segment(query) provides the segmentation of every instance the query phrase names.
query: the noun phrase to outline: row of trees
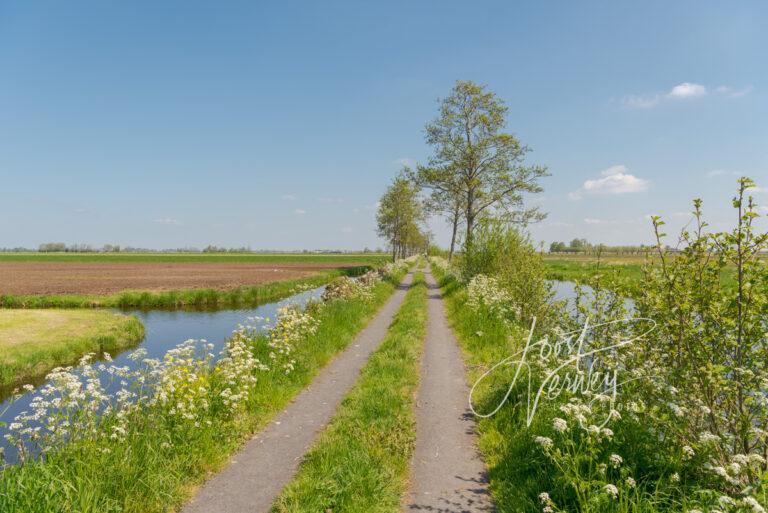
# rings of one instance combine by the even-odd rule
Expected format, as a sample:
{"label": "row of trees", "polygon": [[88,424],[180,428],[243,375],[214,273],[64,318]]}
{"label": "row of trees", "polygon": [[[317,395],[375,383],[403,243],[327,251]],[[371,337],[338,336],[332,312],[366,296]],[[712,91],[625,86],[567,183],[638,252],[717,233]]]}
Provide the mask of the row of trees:
{"label": "row of trees", "polygon": [[556,241],[551,243],[549,249],[549,253],[583,253],[585,254],[598,252],[603,253],[628,254],[643,254],[651,250],[653,246],[648,246],[643,244],[637,245],[631,245],[611,246],[603,244],[593,244],[586,240],[586,239],[572,239],[569,243]]}
{"label": "row of trees", "polygon": [[[474,230],[484,220],[493,219],[512,225],[523,226],[543,218],[544,214],[536,208],[527,208],[524,203],[524,194],[542,192],[539,179],[548,176],[547,168],[537,165],[524,165],[524,158],[530,149],[505,130],[508,110],[502,100],[482,86],[469,81],[457,81],[449,96],[439,101],[439,115],[425,126],[426,141],[434,151],[426,164],[404,169],[400,176],[395,179],[383,197],[377,218],[379,235],[387,239],[395,257],[430,241],[423,224],[428,215],[440,215],[450,224],[452,232],[449,254],[451,260],[458,245],[462,226],[465,253],[472,253]],[[422,190],[428,193],[423,201],[419,195]]]}

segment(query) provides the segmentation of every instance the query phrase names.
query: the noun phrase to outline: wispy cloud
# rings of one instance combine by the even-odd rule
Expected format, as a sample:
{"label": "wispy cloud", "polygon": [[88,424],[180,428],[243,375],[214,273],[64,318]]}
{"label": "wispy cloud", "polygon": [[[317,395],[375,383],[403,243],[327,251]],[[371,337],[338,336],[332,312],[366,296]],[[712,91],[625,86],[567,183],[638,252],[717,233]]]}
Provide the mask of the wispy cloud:
{"label": "wispy cloud", "polygon": [[584,223],[592,225],[598,225],[617,224],[617,221],[613,220],[606,220],[595,218],[584,218]]}
{"label": "wispy cloud", "polygon": [[158,218],[151,221],[154,223],[166,225],[181,226],[182,224],[179,220],[171,218]]}
{"label": "wispy cloud", "polygon": [[749,86],[742,88],[721,85],[711,90],[704,85],[691,82],[683,82],[672,87],[669,91],[643,94],[629,94],[621,98],[620,102],[623,107],[630,109],[645,109],[653,107],[665,101],[688,100],[696,98],[701,98],[713,94],[724,96],[731,98],[739,98],[747,95],[752,92],[753,87]]}
{"label": "wispy cloud", "polygon": [[285,194],[281,196],[281,199],[285,201],[295,201],[297,198],[298,197],[292,194]]}
{"label": "wispy cloud", "polygon": [[728,86],[720,86],[716,88],[716,92],[727,96],[733,98],[739,98],[747,95],[751,93],[755,88],[751,85],[746,87],[738,89]]}
{"label": "wispy cloud", "polygon": [[296,215],[304,215],[307,213],[306,210],[299,208],[298,208],[293,211],[293,213]]}
{"label": "wispy cloud", "polygon": [[341,232],[344,233],[348,234],[353,232],[354,231],[352,227],[348,226],[345,226],[341,228]]}
{"label": "wispy cloud", "polygon": [[375,210],[379,210],[378,209],[381,203],[379,202],[377,202],[369,205],[365,205],[363,209],[371,211]]}
{"label": "wispy cloud", "polygon": [[647,180],[639,178],[629,173],[625,165],[615,165],[601,172],[601,178],[586,180],[578,190],[569,193],[570,198],[576,200],[580,199],[586,195],[615,195],[642,192],[648,190],[651,183]]}
{"label": "wispy cloud", "polygon": [[552,221],[544,223],[544,226],[551,227],[560,227],[569,228],[574,226],[573,224],[568,222],[555,221]]}

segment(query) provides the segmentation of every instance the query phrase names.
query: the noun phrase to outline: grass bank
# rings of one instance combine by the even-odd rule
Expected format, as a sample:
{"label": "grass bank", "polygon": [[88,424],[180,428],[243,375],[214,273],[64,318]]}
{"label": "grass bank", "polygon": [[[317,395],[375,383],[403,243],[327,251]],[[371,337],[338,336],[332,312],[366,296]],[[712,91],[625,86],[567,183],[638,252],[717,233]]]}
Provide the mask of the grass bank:
{"label": "grass bank", "polygon": [[273,512],[395,512],[399,511],[401,496],[406,486],[409,462],[415,442],[415,421],[413,409],[419,378],[419,363],[426,327],[426,287],[423,273],[416,273],[412,286],[381,347],[375,351],[362,371],[359,381],[342,403],[331,423],[301,464],[298,475],[276,501]]}
{"label": "grass bank", "polygon": [[192,289],[156,292],[146,291],[124,291],[117,294],[100,296],[94,295],[26,295],[22,296],[0,295],[0,308],[32,309],[43,308],[126,308],[149,309],[172,309],[191,308],[210,309],[254,306],[281,299],[290,295],[302,287],[317,287],[325,284],[339,276],[357,276],[368,270],[368,265],[351,268],[323,271],[314,276],[293,280],[277,281],[260,285],[241,287],[232,290],[204,289]]}
{"label": "grass bank", "polygon": [[0,310],[0,389],[5,389],[42,378],[52,368],[76,363],[83,354],[109,352],[129,347],[142,339],[144,335],[144,328],[140,321],[134,317],[103,311],[81,310]]}
{"label": "grass bank", "polygon": [[[338,352],[346,347],[392,294],[402,274],[374,286],[370,299],[361,298],[333,301],[313,312],[318,328],[297,343],[292,353],[293,371],[287,374],[282,367],[273,366],[268,370],[256,371],[257,381],[249,389],[239,388],[246,376],[236,374],[230,378],[233,369],[248,369],[231,363],[207,371],[174,357],[167,379],[182,379],[179,385],[163,393],[172,394],[170,404],[144,402],[141,407],[130,410],[125,418],[102,417],[99,430],[95,435],[72,439],[59,449],[48,453],[45,459],[28,460],[25,464],[6,467],[0,474],[0,512],[77,511],[83,513],[133,512],[140,513],[163,512],[176,509],[186,502],[208,474],[220,470],[239,447],[262,427],[300,391],[308,385],[320,369]],[[249,347],[260,360],[268,362],[270,347],[255,340]],[[195,406],[190,412],[192,420],[178,416],[177,402]],[[226,392],[231,389],[239,396],[234,403]],[[196,376],[193,386],[186,383],[189,376]]]}

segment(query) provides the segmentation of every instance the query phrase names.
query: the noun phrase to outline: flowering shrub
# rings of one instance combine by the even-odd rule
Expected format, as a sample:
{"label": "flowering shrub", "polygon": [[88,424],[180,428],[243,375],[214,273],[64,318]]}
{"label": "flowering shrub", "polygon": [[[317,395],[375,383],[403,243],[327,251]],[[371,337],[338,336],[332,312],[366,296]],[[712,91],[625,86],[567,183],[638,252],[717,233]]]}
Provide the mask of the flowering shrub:
{"label": "flowering shrub", "polygon": [[445,258],[437,256],[433,256],[429,258],[430,265],[437,269],[440,274],[446,277],[455,279],[460,282],[463,282],[461,275],[460,269],[454,266],[450,263]]}
{"label": "flowering shrub", "polygon": [[[102,363],[93,364],[93,354],[84,355],[77,367],[57,368],[48,375],[48,381],[30,403],[30,410],[21,412],[8,427],[6,439],[18,449],[20,460],[57,450],[72,442],[97,442],[105,438],[111,443],[119,443],[132,433],[132,424],[143,425],[149,417],[173,429],[190,429],[231,418],[241,412],[257,379],[257,373],[275,368],[289,374],[296,364],[292,357],[296,345],[316,331],[318,323],[316,317],[291,305],[279,309],[275,326],[263,335],[258,327],[250,324],[238,327],[217,356],[212,353],[213,345],[203,340],[189,340],[168,351],[162,359],[147,358],[143,347],[129,356],[137,365],[133,368]],[[263,346],[269,357],[269,364],[259,361],[253,353]]]}
{"label": "flowering shrub", "polygon": [[[531,438],[556,469],[553,488],[539,497],[544,511],[635,511],[744,512],[763,513],[768,502],[768,477],[766,459],[768,448],[768,270],[757,256],[768,248],[768,236],[753,233],[756,206],[746,194],[753,183],[743,178],[733,203],[738,212],[737,227],[731,232],[706,234],[699,201],[694,202],[694,231],[682,231],[679,251],[673,254],[664,249],[661,219],[654,218],[658,258],[646,265],[642,287],[634,294],[633,316],[655,320],[656,328],[605,359],[624,378],[620,398],[604,427],[593,420],[606,417],[598,402],[582,403],[578,397],[568,397],[552,420],[552,433],[539,429]],[[578,326],[589,316],[593,324],[622,318],[628,313],[623,298],[599,282],[591,294],[577,293],[577,315],[572,321]],[[603,325],[594,335],[602,341],[627,340],[640,333],[618,323]],[[531,366],[532,373],[540,372],[534,380],[557,367],[554,361],[553,366]]]}
{"label": "flowering shrub", "polygon": [[478,274],[470,280],[467,286],[467,290],[468,298],[467,305],[476,310],[485,310],[491,315],[501,320],[508,320],[520,314],[519,308],[513,305],[511,295],[503,288],[495,278],[486,276],[482,274]]}
{"label": "flowering shrub", "polygon": [[359,279],[347,277],[341,277],[334,280],[327,285],[322,297],[322,301],[345,300],[356,298],[370,299],[372,286],[367,285]]}
{"label": "flowering shrub", "polygon": [[[270,349],[269,359],[277,365],[281,365],[283,370],[288,373],[294,369],[295,361],[291,357],[296,345],[302,340],[316,332],[318,321],[313,315],[294,306],[286,306],[279,309],[276,323],[267,336],[267,344]],[[254,339],[256,334],[254,332],[248,339]]]}

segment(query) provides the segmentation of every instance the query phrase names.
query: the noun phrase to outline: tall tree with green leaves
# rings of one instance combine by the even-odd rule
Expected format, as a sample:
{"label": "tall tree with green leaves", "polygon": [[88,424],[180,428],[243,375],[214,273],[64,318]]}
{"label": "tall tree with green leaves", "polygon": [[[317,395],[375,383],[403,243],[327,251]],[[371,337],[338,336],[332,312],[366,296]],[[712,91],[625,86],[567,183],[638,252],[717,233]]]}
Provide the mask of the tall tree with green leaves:
{"label": "tall tree with green leaves", "polygon": [[538,208],[525,208],[523,194],[542,192],[539,180],[548,175],[546,167],[537,165],[524,165],[524,158],[529,149],[511,134],[504,132],[508,109],[498,97],[483,86],[467,81],[457,81],[449,96],[440,101],[440,112],[437,118],[426,125],[426,140],[435,150],[427,166],[418,166],[413,176],[419,185],[440,193],[445,201],[452,202],[458,197],[462,198],[463,218],[466,225],[465,246],[470,249],[473,231],[480,216],[492,214],[514,223],[526,224],[544,217]]}
{"label": "tall tree with green leaves", "polygon": [[425,218],[424,206],[419,196],[419,188],[411,181],[402,176],[395,178],[381,199],[377,215],[377,233],[389,242],[392,250],[393,261],[400,257],[405,257],[410,252],[420,248],[423,244],[424,236],[421,226]]}

